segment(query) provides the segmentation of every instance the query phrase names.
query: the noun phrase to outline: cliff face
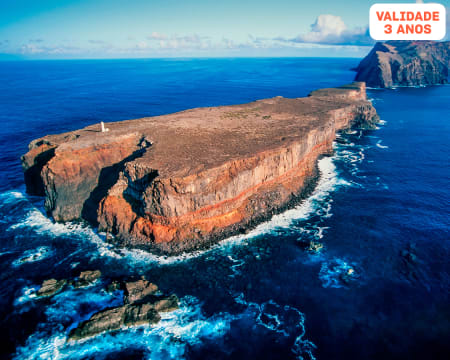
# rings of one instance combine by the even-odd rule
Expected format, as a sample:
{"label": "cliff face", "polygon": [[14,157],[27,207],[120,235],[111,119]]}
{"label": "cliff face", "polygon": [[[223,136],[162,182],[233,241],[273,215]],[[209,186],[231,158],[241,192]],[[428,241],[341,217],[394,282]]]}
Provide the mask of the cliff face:
{"label": "cliff face", "polygon": [[139,246],[170,253],[193,249],[242,231],[280,210],[309,191],[316,173],[317,157],[331,152],[336,131],[352,126],[372,128],[378,119],[375,109],[366,99],[364,83],[355,83],[341,88],[317,90],[307,98],[291,99],[277,97],[242,105],[195,109],[169,115],[107,124],[110,132],[101,133],[97,124],[71,133],[47,136],[32,142],[29,151],[22,159],[27,188],[30,193],[46,195],[45,205],[48,212],[58,221],[86,219],[114,236],[115,240],[125,246]]}
{"label": "cliff face", "polygon": [[450,63],[450,42],[418,41],[390,41],[383,43],[377,43],[371,51],[360,63],[356,69],[357,73],[355,81],[365,81],[367,86],[374,87],[387,88],[395,86],[414,86],[438,84],[444,84],[448,82]]}

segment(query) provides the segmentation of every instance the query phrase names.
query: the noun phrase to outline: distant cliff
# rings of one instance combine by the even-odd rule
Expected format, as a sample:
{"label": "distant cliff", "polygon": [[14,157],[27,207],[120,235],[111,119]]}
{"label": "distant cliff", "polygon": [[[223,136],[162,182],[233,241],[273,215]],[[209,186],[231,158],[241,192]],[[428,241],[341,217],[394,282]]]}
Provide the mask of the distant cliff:
{"label": "distant cliff", "polygon": [[366,98],[365,83],[355,83],[339,88],[316,90],[307,98],[289,99],[278,97],[241,105],[194,109],[168,115],[106,124],[110,131],[101,133],[99,124],[68,133],[47,136],[32,142],[22,160],[28,192],[46,195],[45,207],[56,221],[87,220],[114,236],[114,240],[125,246],[136,246],[169,253],[202,247],[212,242],[243,231],[284,208],[303,195],[310,189],[317,172],[317,161],[320,156],[331,152],[336,132],[347,127],[373,128],[378,119],[375,109]]}
{"label": "distant cliff", "polygon": [[444,84],[448,82],[450,63],[450,42],[418,41],[390,41],[383,43],[377,43],[367,56],[362,60],[356,69],[357,73],[355,81],[365,81],[368,87],[387,88],[397,86],[415,86],[439,84]]}

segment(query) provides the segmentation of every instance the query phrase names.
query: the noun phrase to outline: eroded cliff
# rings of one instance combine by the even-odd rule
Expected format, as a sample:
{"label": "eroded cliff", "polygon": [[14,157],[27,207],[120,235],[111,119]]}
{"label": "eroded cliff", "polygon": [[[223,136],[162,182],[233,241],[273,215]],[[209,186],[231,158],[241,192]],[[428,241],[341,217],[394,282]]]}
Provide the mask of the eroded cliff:
{"label": "eroded cliff", "polygon": [[88,220],[114,236],[115,241],[126,246],[139,246],[170,253],[201,247],[235,233],[241,232],[287,206],[310,190],[317,172],[316,166],[319,156],[332,152],[332,144],[337,131],[353,126],[371,128],[379,120],[376,111],[366,98],[365,83],[355,83],[339,88],[317,90],[305,98],[289,99],[278,97],[241,105],[194,109],[168,115],[112,123],[108,123],[109,132],[101,132],[99,124],[69,133],[46,136],[31,143],[29,152],[22,157],[27,189],[31,194],[46,194],[45,207],[56,221]]}
{"label": "eroded cliff", "polygon": [[450,42],[420,41],[389,41],[384,43],[377,43],[371,51],[360,63],[356,69],[357,73],[355,80],[366,82],[367,86],[381,88],[389,88],[395,86],[417,86],[439,84],[444,84],[448,82],[450,63]]}

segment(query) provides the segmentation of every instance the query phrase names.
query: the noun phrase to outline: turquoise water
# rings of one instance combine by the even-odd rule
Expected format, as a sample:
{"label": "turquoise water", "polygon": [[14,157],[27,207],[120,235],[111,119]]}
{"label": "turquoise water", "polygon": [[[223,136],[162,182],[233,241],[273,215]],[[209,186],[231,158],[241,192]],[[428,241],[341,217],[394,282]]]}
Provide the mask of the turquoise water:
{"label": "turquoise water", "polygon": [[[95,359],[132,358],[137,359],[202,358],[225,359],[446,359],[450,353],[450,309],[449,220],[450,86],[387,90],[370,90],[369,94],[383,121],[378,130],[341,133],[335,145],[335,156],[320,160],[321,178],[312,196],[296,207],[259,226],[248,234],[228,239],[206,251],[173,258],[157,257],[142,251],[113,248],[92,228],[78,224],[55,224],[43,214],[43,198],[26,196],[19,160],[30,141],[45,134],[71,130],[102,121],[113,121],[167,113],[194,107],[241,103],[273,96],[300,97],[317,88],[340,85],[352,81],[354,74],[349,69],[357,65],[358,59],[217,59],[0,62],[0,121],[0,157],[2,181],[0,185],[0,267],[2,354],[4,358]],[[84,289],[68,289],[49,300],[37,300],[32,293],[43,280],[52,277],[68,278],[86,269],[98,269],[111,277],[146,276],[168,293],[175,292],[181,299],[181,309],[167,315],[154,327],[144,326],[98,336],[77,344],[65,343],[68,330],[95,311],[117,304],[120,295],[103,293],[101,284]],[[319,253],[311,253],[298,245],[304,239],[316,241],[324,246]],[[350,268],[354,271],[351,277],[345,275]]]}

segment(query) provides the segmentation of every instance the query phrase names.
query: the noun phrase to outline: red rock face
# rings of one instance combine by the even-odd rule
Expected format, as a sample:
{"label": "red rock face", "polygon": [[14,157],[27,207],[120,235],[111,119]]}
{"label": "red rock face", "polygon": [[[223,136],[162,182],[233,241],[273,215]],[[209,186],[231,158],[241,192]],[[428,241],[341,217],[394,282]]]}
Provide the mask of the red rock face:
{"label": "red rock face", "polygon": [[97,133],[90,127],[73,133],[44,137],[45,144],[34,142],[29,153],[24,156],[25,172],[42,146],[51,146],[55,154],[42,168],[40,175],[46,195],[46,208],[58,222],[85,218],[114,236],[115,240],[122,245],[144,247],[157,251],[172,253],[199,248],[225,237],[245,230],[304,196],[311,188],[317,173],[316,162],[321,155],[331,153],[336,131],[352,126],[372,127],[378,118],[373,107],[366,99],[364,84],[357,83],[346,87],[320,90],[303,99],[274,98],[247,104],[228,107],[197,109],[161,117],[135,120],[108,124],[109,133]]}

